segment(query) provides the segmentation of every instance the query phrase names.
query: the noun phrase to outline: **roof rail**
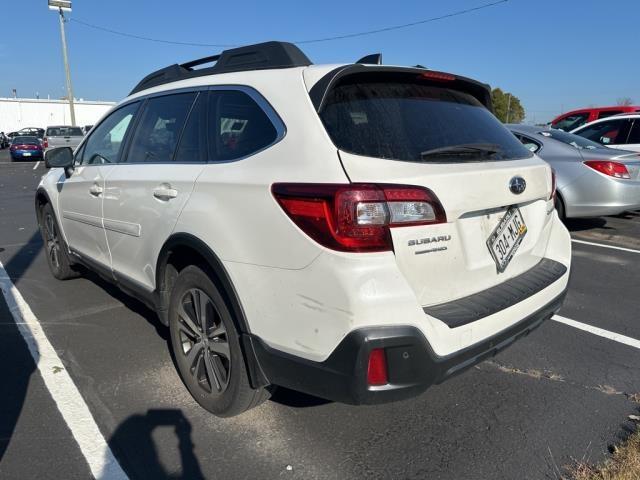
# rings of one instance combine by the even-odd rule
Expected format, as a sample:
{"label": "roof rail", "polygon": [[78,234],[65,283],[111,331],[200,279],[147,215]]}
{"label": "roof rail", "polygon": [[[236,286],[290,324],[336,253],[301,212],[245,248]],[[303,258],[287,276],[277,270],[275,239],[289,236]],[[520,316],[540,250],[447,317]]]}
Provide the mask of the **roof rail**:
{"label": "roof rail", "polygon": [[[151,73],[141,80],[130,93],[130,95],[152,87],[180,80],[201,76],[232,72],[286,68],[311,65],[312,63],[306,55],[295,45],[285,42],[270,41],[263,43],[226,50],[220,54],[206,57],[181,64],[174,64]],[[213,62],[217,62],[213,66],[199,69],[194,69],[194,67]]]}

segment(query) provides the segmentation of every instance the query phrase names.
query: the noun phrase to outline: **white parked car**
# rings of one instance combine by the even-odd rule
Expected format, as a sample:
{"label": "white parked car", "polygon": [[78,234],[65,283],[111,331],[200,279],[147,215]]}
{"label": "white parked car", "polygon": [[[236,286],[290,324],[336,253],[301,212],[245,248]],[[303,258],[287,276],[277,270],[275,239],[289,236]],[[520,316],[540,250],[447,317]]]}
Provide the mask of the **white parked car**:
{"label": "white parked car", "polygon": [[[151,74],[95,126],[75,151],[63,147],[46,152],[46,163],[53,168],[37,189],[36,207],[52,273],[59,280],[75,276],[79,265],[91,268],[148,303],[168,327],[177,365],[187,389],[202,406],[221,417],[237,414],[263,401],[277,384],[328,399],[355,404],[384,402],[410,397],[492,355],[530,332],[559,309],[567,288],[571,257],[569,236],[554,210],[554,183],[550,167],[523,146],[492,114],[489,86],[459,76],[425,69],[362,64],[314,65],[292,44],[272,42],[222,52],[221,56],[175,65]],[[192,68],[217,59],[213,67]]]}
{"label": "white parked car", "polygon": [[640,152],[640,113],[625,113],[593,121],[571,131],[571,132],[608,147],[632,151]]}

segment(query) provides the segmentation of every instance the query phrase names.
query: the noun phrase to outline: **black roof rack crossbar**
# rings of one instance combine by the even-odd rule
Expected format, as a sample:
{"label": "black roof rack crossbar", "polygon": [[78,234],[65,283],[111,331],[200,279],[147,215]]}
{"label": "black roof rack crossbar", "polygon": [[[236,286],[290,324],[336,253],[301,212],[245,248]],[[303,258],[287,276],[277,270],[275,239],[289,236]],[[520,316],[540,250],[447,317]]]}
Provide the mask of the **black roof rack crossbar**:
{"label": "black roof rack crossbar", "polygon": [[209,56],[194,60],[181,64],[179,65],[182,67],[188,69],[192,69],[193,67],[213,62],[218,60],[222,56],[219,54],[217,55]]}
{"label": "black roof rack crossbar", "polygon": [[[130,93],[130,95],[152,87],[176,81],[200,76],[234,72],[307,66],[312,64],[308,57],[294,44],[283,42],[272,41],[263,43],[226,50],[220,54],[206,57],[181,64],[175,64],[156,71],[143,78]],[[213,66],[194,70],[193,67],[216,61]]]}

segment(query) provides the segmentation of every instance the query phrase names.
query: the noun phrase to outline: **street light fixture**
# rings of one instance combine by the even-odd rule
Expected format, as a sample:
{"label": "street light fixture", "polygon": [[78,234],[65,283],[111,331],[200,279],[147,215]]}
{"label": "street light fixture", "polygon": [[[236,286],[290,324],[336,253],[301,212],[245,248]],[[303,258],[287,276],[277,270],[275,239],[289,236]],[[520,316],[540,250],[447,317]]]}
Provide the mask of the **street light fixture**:
{"label": "street light fixture", "polygon": [[50,10],[57,10],[59,14],[61,38],[62,43],[63,57],[66,79],[67,95],[70,107],[71,123],[74,127],[76,125],[73,93],[68,59],[67,46],[64,25],[65,21],[64,16],[64,12],[71,12],[71,0],[48,0],[48,5]]}

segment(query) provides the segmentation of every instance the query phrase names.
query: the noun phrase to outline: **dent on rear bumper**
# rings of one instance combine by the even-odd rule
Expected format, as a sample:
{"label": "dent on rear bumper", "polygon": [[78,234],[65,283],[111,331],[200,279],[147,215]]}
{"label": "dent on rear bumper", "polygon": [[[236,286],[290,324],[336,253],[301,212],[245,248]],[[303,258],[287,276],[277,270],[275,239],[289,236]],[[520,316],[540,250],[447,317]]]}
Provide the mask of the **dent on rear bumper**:
{"label": "dent on rear bumper", "polygon": [[[559,309],[566,291],[531,314],[493,336],[447,356],[438,356],[427,339],[420,330],[412,326],[369,327],[351,331],[324,362],[314,362],[270,348],[260,338],[253,336],[251,341],[262,372],[268,382],[332,400],[346,403],[363,404],[382,403],[416,396],[432,385],[439,383],[496,354],[536,328]],[[381,386],[368,386],[367,381],[368,358],[373,349],[384,349],[388,375],[388,384]]]}
{"label": "dent on rear bumper", "polygon": [[550,228],[548,244],[539,246],[540,258],[549,258],[567,266],[567,273],[543,290],[506,309],[467,325],[451,328],[437,319],[425,314],[414,292],[398,268],[392,253],[358,254],[323,253],[311,264],[302,270],[289,270],[229,262],[224,263],[238,292],[252,333],[261,339],[268,347],[315,362],[325,361],[350,332],[361,328],[400,325],[416,327],[427,339],[435,355],[447,356],[494,335],[512,326],[561,294],[568,285],[571,250],[570,236],[554,211],[546,228]]}

